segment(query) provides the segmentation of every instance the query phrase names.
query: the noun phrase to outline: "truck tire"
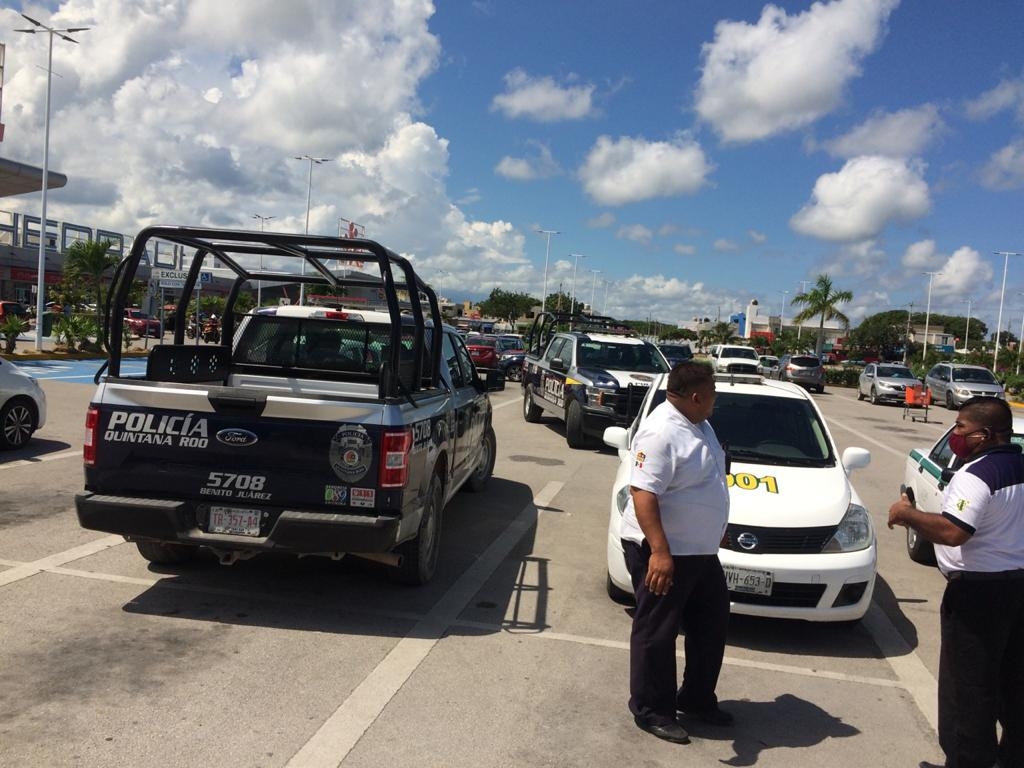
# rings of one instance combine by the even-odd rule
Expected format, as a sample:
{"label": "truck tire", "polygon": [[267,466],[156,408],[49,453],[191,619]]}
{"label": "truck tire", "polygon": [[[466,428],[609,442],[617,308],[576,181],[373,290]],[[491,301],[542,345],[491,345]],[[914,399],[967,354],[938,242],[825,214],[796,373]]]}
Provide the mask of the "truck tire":
{"label": "truck tire", "polygon": [[534,403],[532,395],[528,386],[524,388],[524,402],[523,406],[524,420],[529,423],[538,423],[541,419],[542,409]]}
{"label": "truck tire", "polygon": [[442,493],[439,480],[434,476],[427,493],[427,498],[416,537],[398,546],[397,551],[402,557],[401,563],[393,572],[394,577],[398,582],[413,586],[425,585],[435,574],[440,546],[442,515]]}
{"label": "truck tire", "polygon": [[578,401],[572,400],[567,408],[565,421],[566,427],[566,435],[567,443],[570,448],[579,449],[589,448],[590,442],[590,438],[583,432],[583,414],[582,409]]}
{"label": "truck tire", "polygon": [[912,561],[920,564],[932,566],[936,565],[935,553],[933,544],[927,541],[918,534],[913,528],[908,526],[906,529],[906,544],[908,555]]}
{"label": "truck tire", "polygon": [[466,489],[472,492],[478,492],[483,491],[492,476],[496,454],[496,439],[493,427],[488,425],[480,445],[480,458],[477,466],[464,485]]}
{"label": "truck tire", "polygon": [[31,400],[20,398],[13,398],[0,409],[0,449],[15,449],[24,446],[28,441],[34,432],[36,423],[36,413],[34,405]]}
{"label": "truck tire", "polygon": [[189,561],[194,557],[197,547],[193,546],[151,541],[138,541],[136,544],[139,552],[147,561],[157,564],[179,564]]}

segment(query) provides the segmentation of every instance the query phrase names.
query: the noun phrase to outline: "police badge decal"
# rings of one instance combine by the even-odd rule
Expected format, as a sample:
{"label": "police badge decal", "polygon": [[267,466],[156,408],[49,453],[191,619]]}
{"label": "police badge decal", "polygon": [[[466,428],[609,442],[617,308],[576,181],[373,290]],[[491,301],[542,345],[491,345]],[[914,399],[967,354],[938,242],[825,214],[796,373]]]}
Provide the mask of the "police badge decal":
{"label": "police badge decal", "polygon": [[329,460],[333,471],[339,478],[348,483],[355,483],[362,479],[368,472],[372,462],[372,441],[365,428],[359,425],[345,425],[338,430],[331,440],[329,454]]}

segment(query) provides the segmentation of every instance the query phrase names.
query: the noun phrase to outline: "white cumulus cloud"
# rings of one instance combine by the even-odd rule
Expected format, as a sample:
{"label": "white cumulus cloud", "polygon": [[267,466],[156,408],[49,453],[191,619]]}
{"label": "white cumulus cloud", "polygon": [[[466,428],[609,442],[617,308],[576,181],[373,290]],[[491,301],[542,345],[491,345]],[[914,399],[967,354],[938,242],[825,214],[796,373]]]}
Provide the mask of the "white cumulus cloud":
{"label": "white cumulus cloud", "polygon": [[926,104],[916,108],[911,108],[889,113],[881,112],[876,113],[844,135],[824,143],[825,147],[832,155],[845,158],[867,155],[878,155],[892,157],[910,157],[919,155],[944,127],[936,105]]}
{"label": "white cumulus cloud", "polygon": [[525,118],[540,122],[554,122],[568,120],[576,120],[592,116],[595,112],[593,101],[595,85],[561,85],[550,77],[533,78],[522,69],[516,69],[505,75],[505,92],[497,95],[492,101],[491,110],[500,112],[510,118]]}
{"label": "white cumulus cloud", "polygon": [[579,176],[588,195],[600,205],[621,205],[648,199],[694,193],[703,187],[714,167],[707,159],[699,144],[687,135],[681,135],[669,142],[652,142],[640,138],[620,137],[617,141],[605,135],[598,138],[579,171]]}
{"label": "white cumulus cloud", "polygon": [[1019,139],[994,152],[981,170],[981,181],[984,186],[996,190],[1010,190],[1024,187],[1024,139]]}
{"label": "white cumulus cloud", "polygon": [[875,237],[891,222],[911,220],[927,214],[931,204],[928,186],[923,177],[924,167],[922,163],[877,156],[867,156],[850,159],[839,172],[823,175],[816,181],[810,201],[790,219],[790,225],[796,232],[829,241],[852,241]]}
{"label": "white cumulus cloud", "polygon": [[993,268],[976,249],[964,246],[959,248],[945,261],[940,274],[935,276],[932,285],[933,295],[942,297],[957,296],[966,296],[992,280],[993,276]]}
{"label": "white cumulus cloud", "polygon": [[696,106],[699,116],[708,122],[725,142],[749,142],[806,126],[839,106],[845,85],[860,74],[861,61],[878,47],[888,17],[900,0],[835,0],[813,3],[807,11],[791,16],[777,5],[765,5],[757,24],[723,20],[716,25],[714,41],[703,45],[701,78],[696,89]]}

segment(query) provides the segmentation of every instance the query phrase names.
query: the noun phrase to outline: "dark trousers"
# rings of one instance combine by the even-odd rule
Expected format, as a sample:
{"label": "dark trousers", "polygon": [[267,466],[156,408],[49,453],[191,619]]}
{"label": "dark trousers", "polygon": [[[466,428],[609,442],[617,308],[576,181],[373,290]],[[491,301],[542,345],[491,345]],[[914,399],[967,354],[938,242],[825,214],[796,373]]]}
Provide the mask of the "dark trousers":
{"label": "dark trousers", "polygon": [[[991,768],[998,760],[1001,768],[1024,768],[1024,579],[986,581],[957,580],[947,583],[941,606],[941,643],[939,677],[939,742],[946,756],[946,768]],[[996,721],[1001,722],[1003,733],[997,744]]]}
{"label": "dark trousers", "polygon": [[[626,562],[634,588],[636,604],[630,641],[630,693],[629,708],[634,715],[653,724],[662,724],[676,718],[677,703],[689,710],[702,710],[717,706],[716,687],[723,660],[729,614],[729,599],[723,571],[717,555],[689,556],[674,556],[673,584],[667,594],[657,597],[644,584],[650,553],[648,544],[623,541]],[[681,628],[685,633],[685,666],[682,685],[677,689],[676,639]]]}

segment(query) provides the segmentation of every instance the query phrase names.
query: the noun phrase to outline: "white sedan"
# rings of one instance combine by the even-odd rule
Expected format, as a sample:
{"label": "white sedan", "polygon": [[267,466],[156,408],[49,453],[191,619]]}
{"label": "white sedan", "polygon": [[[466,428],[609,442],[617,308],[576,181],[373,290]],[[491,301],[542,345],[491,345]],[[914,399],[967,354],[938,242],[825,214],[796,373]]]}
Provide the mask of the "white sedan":
{"label": "white sedan", "polygon": [[0,358],[0,449],[14,449],[24,446],[36,430],[45,424],[46,416],[46,399],[43,391],[36,380],[7,360]]}
{"label": "white sedan", "polygon": [[[840,457],[822,415],[807,391],[791,383],[764,380],[757,376],[716,375],[717,401],[710,421],[731,458],[729,522],[719,555],[727,578],[732,613],[814,621],[856,621],[863,617],[870,604],[875,580],[877,560],[875,532],[868,513],[848,478],[848,471],[869,465],[870,452],[849,446]],[[613,599],[632,599],[632,586],[624,560],[620,532],[622,514],[628,500],[631,465],[630,441],[640,421],[665,398],[666,376],[661,376],[648,393],[637,419],[629,429],[610,427],[604,433],[605,442],[619,451],[620,463],[612,489],[607,546],[608,590]]]}

